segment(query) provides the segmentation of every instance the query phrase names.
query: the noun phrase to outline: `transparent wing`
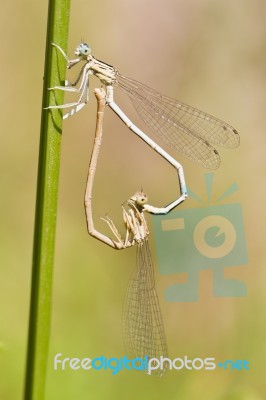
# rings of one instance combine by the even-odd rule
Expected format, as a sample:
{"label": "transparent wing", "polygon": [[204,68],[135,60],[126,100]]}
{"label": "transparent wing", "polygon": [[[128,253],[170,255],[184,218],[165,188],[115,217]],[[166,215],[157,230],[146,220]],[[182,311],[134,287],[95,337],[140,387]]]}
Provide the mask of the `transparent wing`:
{"label": "transparent wing", "polygon": [[[161,313],[157,294],[155,288],[154,275],[151,255],[148,245],[148,241],[145,240],[137,246],[137,263],[136,268],[129,282],[124,303],[123,312],[123,328],[127,351],[131,357],[137,357],[160,358],[160,356],[167,357],[167,347]],[[162,375],[167,368],[165,366],[165,370],[154,370],[152,374]]]}
{"label": "transparent wing", "polygon": [[210,115],[190,106],[169,97],[162,95],[158,92],[144,84],[121,75],[117,72],[117,83],[122,90],[129,96],[135,108],[146,124],[166,143],[194,162],[208,168],[214,169],[218,167],[220,163],[220,157],[213,145],[218,145],[230,148],[236,148],[239,144],[239,136],[237,131],[230,125]]}

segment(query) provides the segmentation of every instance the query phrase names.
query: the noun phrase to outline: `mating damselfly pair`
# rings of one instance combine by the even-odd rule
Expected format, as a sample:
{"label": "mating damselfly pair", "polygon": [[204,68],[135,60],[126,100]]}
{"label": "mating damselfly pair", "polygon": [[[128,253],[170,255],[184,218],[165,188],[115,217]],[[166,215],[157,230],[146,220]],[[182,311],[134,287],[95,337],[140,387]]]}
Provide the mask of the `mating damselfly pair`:
{"label": "mating damselfly pair", "polygon": [[[194,162],[202,166],[213,169],[217,168],[220,163],[220,157],[214,146],[218,145],[229,148],[236,148],[239,144],[239,135],[233,127],[219,119],[188,105],[163,95],[144,84],[121,75],[116,69],[92,56],[90,47],[85,43],[80,43],[75,52],[77,58],[70,60],[60,46],[53,44],[67,61],[67,67],[71,68],[83,61],[83,64],[74,83],[67,81],[65,86],[58,86],[51,89],[77,93],[79,96],[76,102],[59,105],[49,106],[50,109],[59,108],[59,109],[70,108],[69,112],[64,115],[65,120],[75,114],[83,108],[89,100],[89,78],[92,74],[99,79],[105,90],[96,89],[95,93],[97,100],[97,119],[94,145],[90,165],[85,198],[85,206],[87,218],[88,232],[93,236],[112,247],[116,249],[123,249],[137,244],[137,267],[129,283],[125,303],[123,317],[124,332],[128,350],[133,357],[147,357],[157,360],[160,356],[167,357],[167,348],[158,298],[155,288],[152,261],[148,244],[149,231],[144,215],[145,211],[152,214],[167,214],[187,198],[187,193],[182,165],[135,125],[131,121],[114,101],[113,96],[114,87],[118,87],[128,94],[135,108],[144,121],[163,141]],[[115,240],[97,231],[94,227],[92,215],[92,193],[94,178],[101,142],[103,126],[103,119],[105,104],[109,106],[127,126],[131,130],[159,154],[177,170],[179,181],[179,197],[165,207],[159,208],[147,204],[147,196],[141,191],[131,197],[123,208],[123,214],[126,230],[125,239],[122,238],[115,225],[109,217],[104,218],[116,238]],[[161,376],[168,366],[158,371],[155,365],[154,372]]]}

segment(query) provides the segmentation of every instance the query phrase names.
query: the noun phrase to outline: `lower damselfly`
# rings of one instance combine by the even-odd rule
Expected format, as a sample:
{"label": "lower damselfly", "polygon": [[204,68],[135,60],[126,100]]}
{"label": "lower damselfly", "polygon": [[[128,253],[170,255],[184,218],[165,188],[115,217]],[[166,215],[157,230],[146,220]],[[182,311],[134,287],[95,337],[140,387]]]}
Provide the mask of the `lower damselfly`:
{"label": "lower damselfly", "polygon": [[[166,361],[160,369],[156,361],[162,357],[167,360],[168,354],[163,322],[157,293],[156,291],[152,259],[148,243],[149,233],[148,226],[145,217],[145,212],[153,214],[166,214],[186,199],[187,195],[183,170],[180,164],[169,156],[169,163],[177,170],[179,179],[179,196],[167,206],[162,208],[155,207],[147,203],[147,195],[141,190],[132,196],[125,203],[122,207],[124,224],[126,231],[123,239],[112,219],[107,215],[102,218],[108,225],[113,234],[114,239],[98,231],[94,226],[92,207],[94,181],[103,133],[103,122],[106,99],[105,90],[95,89],[95,95],[97,99],[97,117],[94,144],[91,157],[85,194],[85,208],[88,233],[95,238],[117,250],[125,249],[136,245],[137,251],[136,268],[129,282],[125,298],[123,310],[123,329],[127,352],[127,356],[140,359],[147,357],[151,365],[152,374],[162,376],[169,366]],[[157,150],[161,148],[157,145]]]}

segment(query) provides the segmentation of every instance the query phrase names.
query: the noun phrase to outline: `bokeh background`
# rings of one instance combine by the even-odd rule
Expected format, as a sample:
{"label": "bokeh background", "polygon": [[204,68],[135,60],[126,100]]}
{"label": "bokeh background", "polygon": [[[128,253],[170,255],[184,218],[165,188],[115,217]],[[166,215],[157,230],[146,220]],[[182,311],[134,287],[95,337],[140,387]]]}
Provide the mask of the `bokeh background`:
{"label": "bokeh background", "polygon": [[[265,292],[266,269],[265,256],[265,208],[266,201],[265,170],[266,164],[265,137],[266,3],[262,0],[187,0],[128,0],[96,1],[72,0],[69,46],[70,56],[82,38],[90,44],[96,57],[114,66],[126,75],[144,82],[165,94],[177,98],[219,117],[235,126],[241,134],[241,147],[234,151],[221,151],[222,165],[215,173],[214,197],[218,196],[235,181],[240,188],[227,202],[240,202],[243,212],[249,264],[231,270],[230,276],[242,279],[248,286],[248,297],[215,299],[211,291],[212,277],[210,270],[200,273],[200,301],[193,303],[166,303],[163,298],[163,291],[171,279],[158,273],[153,232],[151,238],[158,289],[171,357],[214,357],[218,359],[248,359],[251,371],[190,371],[170,372],[161,379],[134,372],[121,371],[116,377],[109,372],[53,371],[53,357],[57,352],[69,357],[124,356],[121,328],[121,310],[125,287],[135,263],[135,249],[117,252],[87,236],[83,204],[86,176],[93,140],[96,104],[93,95],[89,106],[77,115],[64,123],[54,279],[53,314],[46,399],[146,399],[263,400],[266,395],[265,370],[266,347]],[[31,262],[41,105],[47,10],[47,1],[15,1],[1,4],[1,112],[0,203],[1,207],[0,352],[0,399],[17,400],[22,398],[26,350],[31,272]],[[162,160],[126,129],[118,119],[107,109],[105,121],[105,137],[95,184],[94,201],[94,215],[96,227],[108,234],[108,229],[100,219],[107,211],[122,230],[121,203],[142,186],[148,192],[152,204],[165,205],[176,196],[176,174]],[[203,169],[180,157],[189,185],[201,197],[206,196]],[[124,108],[142,128],[142,123],[126,99],[118,97]],[[182,207],[197,207],[196,202],[191,198]],[[100,83],[91,78],[91,89]]]}

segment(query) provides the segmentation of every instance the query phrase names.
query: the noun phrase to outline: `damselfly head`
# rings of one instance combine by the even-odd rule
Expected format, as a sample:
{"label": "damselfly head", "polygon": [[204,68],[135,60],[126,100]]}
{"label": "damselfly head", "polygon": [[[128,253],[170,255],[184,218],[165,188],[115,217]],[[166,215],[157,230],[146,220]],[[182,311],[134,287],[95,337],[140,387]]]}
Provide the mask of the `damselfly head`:
{"label": "damselfly head", "polygon": [[85,58],[89,55],[91,54],[91,50],[90,46],[86,43],[82,42],[83,43],[80,43],[75,52],[75,56],[76,55],[79,57]]}
{"label": "damselfly head", "polygon": [[134,194],[131,198],[132,201],[134,201],[135,205],[142,206],[147,203],[148,199],[147,195],[144,193],[142,189],[140,189],[142,190]]}

